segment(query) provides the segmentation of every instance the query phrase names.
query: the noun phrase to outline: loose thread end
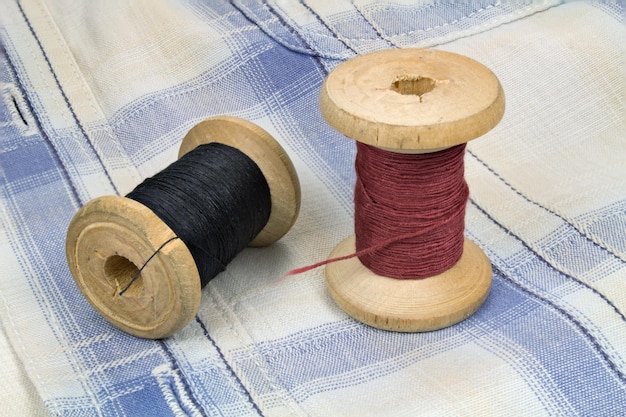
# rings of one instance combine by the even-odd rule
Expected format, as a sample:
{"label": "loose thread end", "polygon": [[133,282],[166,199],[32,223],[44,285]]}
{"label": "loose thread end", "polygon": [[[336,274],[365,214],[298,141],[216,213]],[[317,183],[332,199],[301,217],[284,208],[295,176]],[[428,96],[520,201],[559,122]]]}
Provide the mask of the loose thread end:
{"label": "loose thread end", "polygon": [[316,263],[293,269],[287,272],[279,278],[278,282],[281,282],[285,279],[290,276],[297,275],[310,271],[329,264],[345,260],[361,255],[362,252],[369,251],[369,249],[366,250],[339,257],[327,259]]}
{"label": "loose thread end", "polygon": [[144,263],[137,271],[133,276],[129,282],[118,294],[118,296],[122,296],[133,284],[140,276],[142,271],[153,258],[168,244],[172,241],[179,238],[175,236],[162,243],[159,247]]}
{"label": "loose thread end", "polygon": [[281,281],[287,277],[289,276],[298,275],[305,272],[315,269],[328,263],[328,261],[323,261],[317,263],[301,267],[295,268],[289,271],[282,275],[279,279],[279,281]]}
{"label": "loose thread end", "polygon": [[[429,232],[436,227],[441,226],[442,225],[438,224],[425,229],[424,230],[412,232],[381,241],[374,245],[360,250],[350,254],[338,257],[331,258],[301,267],[295,268],[287,272],[278,279],[278,284],[288,277],[310,271],[329,264],[346,260],[356,257],[360,257],[376,251],[397,242],[407,239],[414,238]],[[441,224],[448,223],[446,221]]]}

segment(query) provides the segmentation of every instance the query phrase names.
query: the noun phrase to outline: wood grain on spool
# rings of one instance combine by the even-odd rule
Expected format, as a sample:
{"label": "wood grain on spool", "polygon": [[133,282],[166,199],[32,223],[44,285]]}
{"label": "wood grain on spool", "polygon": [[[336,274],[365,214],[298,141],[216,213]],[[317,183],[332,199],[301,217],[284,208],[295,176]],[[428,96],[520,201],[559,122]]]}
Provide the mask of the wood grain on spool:
{"label": "wood grain on spool", "polygon": [[[135,336],[156,339],[169,336],[184,327],[197,313],[201,297],[201,282],[194,259],[183,241],[177,238],[173,231],[147,207],[129,198],[118,196],[104,196],[90,201],[76,213],[69,226],[66,238],[66,253],[69,268],[79,289],[94,308],[113,325]],[[181,144],[180,156],[205,143],[218,142],[237,148],[248,156],[259,166],[270,188],[272,206],[268,223],[250,245],[263,246],[271,244],[286,234],[297,218],[300,205],[300,187],[296,172],[284,149],[265,131],[252,123],[232,117],[215,117],[204,121],[192,128]],[[144,268],[136,281],[120,296],[122,291],[145,263]]]}
{"label": "wood grain on spool", "polygon": [[[482,135],[498,124],[504,113],[505,102],[502,88],[496,76],[485,66],[467,57],[445,51],[422,49],[383,50],[343,62],[333,70],[323,84],[320,99],[322,114],[329,124],[349,138],[393,152],[416,153],[433,152],[470,141]],[[491,265],[485,254],[471,240],[465,239],[463,255],[455,266],[441,274],[421,279],[396,279],[379,276],[369,270],[356,258],[329,264],[326,268],[326,282],[331,295],[338,305],[352,317],[369,325],[386,330],[412,332],[436,330],[459,322],[475,312],[485,300],[490,290],[492,275]],[[337,246],[330,256],[335,259],[355,252],[354,237],[349,237]]]}
{"label": "wood grain on spool", "polygon": [[193,257],[182,240],[176,239],[167,244],[143,269],[140,277],[123,295],[119,294],[145,262],[165,242],[175,236],[173,231],[147,207],[131,199],[117,196],[105,196],[91,201],[76,213],[67,232],[66,251],[70,270],[79,289],[95,309],[112,324],[129,333],[143,338],[162,338],[170,335],[184,326],[193,318],[199,307],[201,295],[200,279]]}

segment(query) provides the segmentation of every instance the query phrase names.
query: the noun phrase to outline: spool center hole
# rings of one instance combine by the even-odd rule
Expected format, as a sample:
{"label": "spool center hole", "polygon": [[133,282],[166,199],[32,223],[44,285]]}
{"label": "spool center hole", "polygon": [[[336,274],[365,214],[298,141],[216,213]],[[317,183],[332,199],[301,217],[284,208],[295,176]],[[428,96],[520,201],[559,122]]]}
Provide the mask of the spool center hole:
{"label": "spool center hole", "polygon": [[[104,274],[109,279],[117,294],[128,286],[139,270],[135,264],[123,256],[117,255],[113,255],[106,259],[104,266]],[[143,285],[142,277],[140,274],[137,278],[127,290],[124,294],[124,296],[138,296],[141,292]]]}
{"label": "spool center hole", "polygon": [[436,81],[430,78],[417,75],[399,75],[393,82],[390,89],[404,95],[417,95],[421,99],[423,95],[433,90],[436,85]]}

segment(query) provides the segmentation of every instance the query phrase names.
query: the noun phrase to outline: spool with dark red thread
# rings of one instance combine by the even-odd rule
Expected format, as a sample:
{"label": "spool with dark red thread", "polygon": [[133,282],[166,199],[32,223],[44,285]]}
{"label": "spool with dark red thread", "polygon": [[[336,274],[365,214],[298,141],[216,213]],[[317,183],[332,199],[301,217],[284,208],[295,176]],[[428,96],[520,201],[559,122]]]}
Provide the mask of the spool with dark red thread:
{"label": "spool with dark red thread", "polygon": [[326,266],[326,281],[329,292],[339,306],[357,320],[381,329],[408,332],[436,330],[459,322],[474,313],[486,299],[491,286],[492,272],[489,260],[480,248],[464,236],[464,219],[468,190],[463,175],[463,160],[465,143],[482,135],[498,124],[504,114],[504,93],[496,76],[485,66],[465,56],[437,50],[418,49],[382,50],[341,63],[327,78],[321,90],[321,111],[328,123],[346,136],[357,141],[355,204],[355,235],[344,240],[332,252]]}

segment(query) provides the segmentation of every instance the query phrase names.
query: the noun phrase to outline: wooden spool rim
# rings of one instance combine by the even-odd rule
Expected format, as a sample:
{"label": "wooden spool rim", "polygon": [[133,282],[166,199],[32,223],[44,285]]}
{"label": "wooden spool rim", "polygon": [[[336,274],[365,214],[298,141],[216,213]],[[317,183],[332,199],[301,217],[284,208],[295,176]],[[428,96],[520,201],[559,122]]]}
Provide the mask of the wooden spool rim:
{"label": "wooden spool rim", "polygon": [[194,126],[184,138],[179,151],[179,157],[201,145],[213,142],[221,143],[239,149],[255,162],[263,174],[269,186],[271,198],[271,213],[266,225],[250,244],[250,246],[266,246],[275,242],[290,230],[297,218],[300,208],[301,194],[299,182],[296,171],[288,155],[276,140],[267,132],[255,124],[242,119],[226,116],[220,116],[208,119]]}
{"label": "wooden spool rim", "polygon": [[[489,260],[480,248],[470,240],[465,239],[463,256],[452,268],[436,276],[420,279],[396,279],[377,275],[363,265],[357,257],[327,265],[325,271],[327,287],[332,297],[340,308],[357,320],[379,329],[402,332],[422,332],[436,330],[453,325],[465,319],[475,312],[484,302],[490,290],[492,279],[492,269]],[[342,241],[333,251],[329,257],[338,257],[355,253],[355,237],[351,236]]]}
{"label": "wooden spool rim", "polygon": [[66,253],[69,268],[78,287],[90,304],[108,321],[125,332],[140,337],[154,339],[167,337],[184,327],[194,316],[199,308],[201,296],[200,277],[192,255],[182,240],[176,239],[168,243],[147,263],[140,276],[123,295],[119,294],[132,278],[137,270],[166,242],[177,235],[153,212],[138,201],[119,196],[103,196],[90,201],[76,213],[69,226],[66,241]]}
{"label": "wooden spool rim", "polygon": [[[173,239],[176,235],[155,213],[139,202],[120,196],[103,196],[90,201],[75,214],[68,228],[66,239],[66,254],[69,268],[79,289],[92,306],[107,320],[127,333],[140,337],[154,339],[164,338],[183,328],[197,313],[201,298],[201,281],[193,256],[181,239]],[[296,172],[289,158],[281,146],[265,131],[252,123],[233,117],[215,117],[200,123],[190,130],[181,144],[179,157],[204,143],[218,142],[240,149],[257,164],[263,173],[270,188],[272,209],[268,223],[250,245],[263,246],[273,243],[285,234],[296,220],[300,205],[300,187]],[[169,242],[146,264],[139,277],[123,295],[119,294],[135,273],[165,242]]]}
{"label": "wooden spool rim", "polygon": [[[323,84],[320,97],[321,113],[328,123],[349,138],[393,152],[418,153],[438,151],[479,137],[497,125],[503,116],[505,106],[504,93],[496,76],[485,66],[465,56],[443,51],[424,49],[395,49],[376,52],[354,58],[341,64],[332,71]],[[475,312],[485,300],[491,288],[492,272],[490,261],[479,247],[465,238],[463,253],[459,261],[450,269],[436,276],[420,279],[397,279],[379,276],[361,264],[358,257],[326,265],[326,281],[329,292],[337,304],[352,317],[371,326],[387,330],[413,332],[437,330],[459,322]],[[335,258],[355,253],[355,237],[349,237],[339,244],[329,256]]]}
{"label": "wooden spool rim", "polygon": [[486,67],[474,60],[455,53],[429,49],[393,49],[380,51],[356,57],[341,64],[330,73],[322,86],[320,100],[322,114],[329,124],[345,135],[360,142],[387,149],[413,150],[440,149],[467,142],[484,134],[498,124],[504,113],[504,93],[496,76]]}

